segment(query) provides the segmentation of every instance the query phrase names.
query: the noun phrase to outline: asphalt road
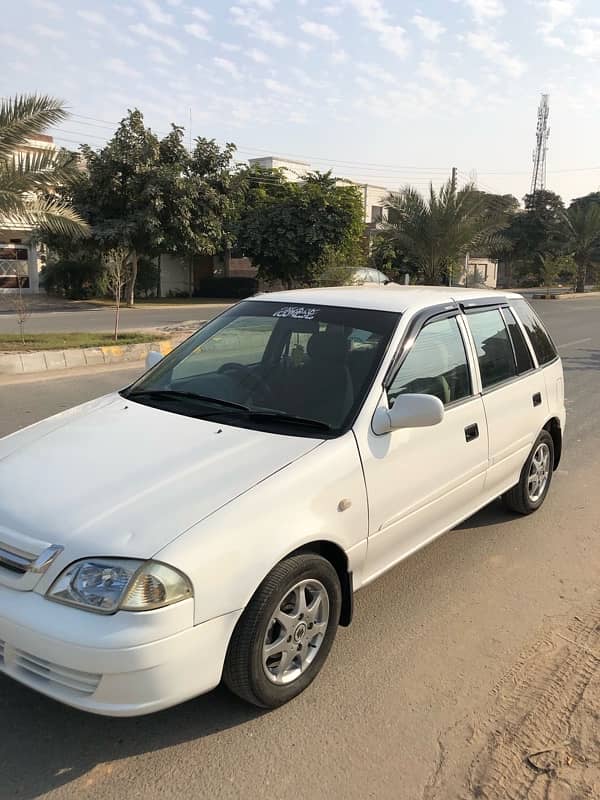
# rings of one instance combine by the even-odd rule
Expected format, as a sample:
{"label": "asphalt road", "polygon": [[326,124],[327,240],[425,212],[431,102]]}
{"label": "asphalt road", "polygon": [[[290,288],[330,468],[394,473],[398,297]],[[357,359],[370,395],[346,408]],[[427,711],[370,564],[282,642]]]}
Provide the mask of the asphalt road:
{"label": "asphalt road", "polygon": [[[60,303],[52,311],[43,305],[41,309],[33,311],[25,326],[26,333],[103,332],[112,330],[114,326],[114,309],[104,306],[91,306],[85,303]],[[199,325],[209,320],[227,308],[229,304],[215,303],[198,304],[166,307],[157,306],[123,307],[120,312],[120,329],[124,331],[169,326],[191,321]],[[18,333],[17,317],[4,307],[0,307],[0,333]]]}
{"label": "asphalt road", "polygon": [[[463,777],[473,770],[469,748],[484,729],[499,724],[489,709],[503,680],[518,686],[516,665],[525,670],[533,652],[550,648],[543,632],[556,621],[578,618],[597,601],[600,554],[598,480],[600,473],[600,301],[591,299],[538,305],[563,355],[569,416],[565,452],[549,498],[538,514],[525,518],[508,515],[495,503],[356,594],[355,620],[349,629],[341,629],[323,673],[307,692],[283,708],[264,714],[237,701],[221,690],[148,718],[114,721],[70,710],[0,676],[0,798],[107,799],[128,797],[213,798],[369,798],[403,800],[450,800],[456,797],[531,798],[539,794],[453,791],[443,777],[451,771]],[[125,384],[138,372],[138,368],[0,385],[0,435],[51,413]],[[564,793],[539,796],[568,798],[599,795]],[[542,713],[552,715],[552,709],[542,704]]]}

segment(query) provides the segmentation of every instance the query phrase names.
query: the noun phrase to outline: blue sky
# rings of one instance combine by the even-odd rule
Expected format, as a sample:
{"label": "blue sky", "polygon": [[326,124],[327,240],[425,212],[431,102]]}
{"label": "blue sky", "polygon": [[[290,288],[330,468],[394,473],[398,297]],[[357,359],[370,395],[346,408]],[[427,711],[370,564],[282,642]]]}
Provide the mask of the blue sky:
{"label": "blue sky", "polygon": [[82,140],[99,147],[128,108],[139,107],[154,130],[165,133],[171,121],[188,127],[191,108],[191,133],[237,143],[239,160],[270,153],[302,158],[321,170],[332,166],[337,174],[394,188],[409,182],[422,189],[430,179],[439,182],[457,165],[462,180],[474,174],[482,188],[521,195],[528,191],[539,92],[550,92],[550,134],[547,185],[567,198],[600,188],[600,0],[195,0],[94,0],[20,0],[5,7],[0,40],[4,63],[0,76],[2,95],[35,90],[65,98],[73,116],[53,132],[59,142],[71,147]]}

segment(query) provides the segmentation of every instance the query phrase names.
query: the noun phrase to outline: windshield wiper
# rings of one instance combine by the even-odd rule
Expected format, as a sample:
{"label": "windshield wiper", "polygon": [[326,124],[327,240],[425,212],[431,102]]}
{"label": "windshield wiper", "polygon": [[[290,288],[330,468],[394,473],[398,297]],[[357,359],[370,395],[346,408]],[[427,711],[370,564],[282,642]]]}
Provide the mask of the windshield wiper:
{"label": "windshield wiper", "polygon": [[237,403],[219,398],[206,396],[192,392],[163,389],[149,389],[123,393],[123,396],[128,399],[140,399],[144,398],[162,400],[178,399],[185,400],[193,400],[222,406],[244,412],[249,412],[250,410],[247,406]]}
{"label": "windshield wiper", "polygon": [[253,420],[264,421],[274,421],[298,425],[305,427],[311,427],[329,431],[333,428],[328,424],[319,420],[295,416],[279,411],[261,410],[244,407],[239,407],[239,409],[229,411],[229,410],[211,412],[202,416],[206,417],[210,416],[237,415],[236,411],[242,412],[240,415]]}

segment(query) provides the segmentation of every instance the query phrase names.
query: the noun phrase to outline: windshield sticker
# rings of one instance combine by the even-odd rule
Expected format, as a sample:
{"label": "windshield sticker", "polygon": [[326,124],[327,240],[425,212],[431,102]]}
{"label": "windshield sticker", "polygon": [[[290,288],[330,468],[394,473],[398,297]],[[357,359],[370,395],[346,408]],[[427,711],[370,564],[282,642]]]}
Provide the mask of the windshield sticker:
{"label": "windshield sticker", "polygon": [[317,308],[304,307],[300,306],[288,306],[280,309],[273,314],[273,317],[289,318],[298,319],[313,320],[316,316],[318,312]]}

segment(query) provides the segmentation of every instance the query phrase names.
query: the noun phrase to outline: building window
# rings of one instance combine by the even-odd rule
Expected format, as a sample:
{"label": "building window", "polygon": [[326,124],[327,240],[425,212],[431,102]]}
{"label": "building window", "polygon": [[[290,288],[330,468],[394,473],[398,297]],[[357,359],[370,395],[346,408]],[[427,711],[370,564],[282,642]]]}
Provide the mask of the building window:
{"label": "building window", "polygon": [[383,207],[375,205],[371,207],[371,221],[377,223],[382,222],[383,218]]}

